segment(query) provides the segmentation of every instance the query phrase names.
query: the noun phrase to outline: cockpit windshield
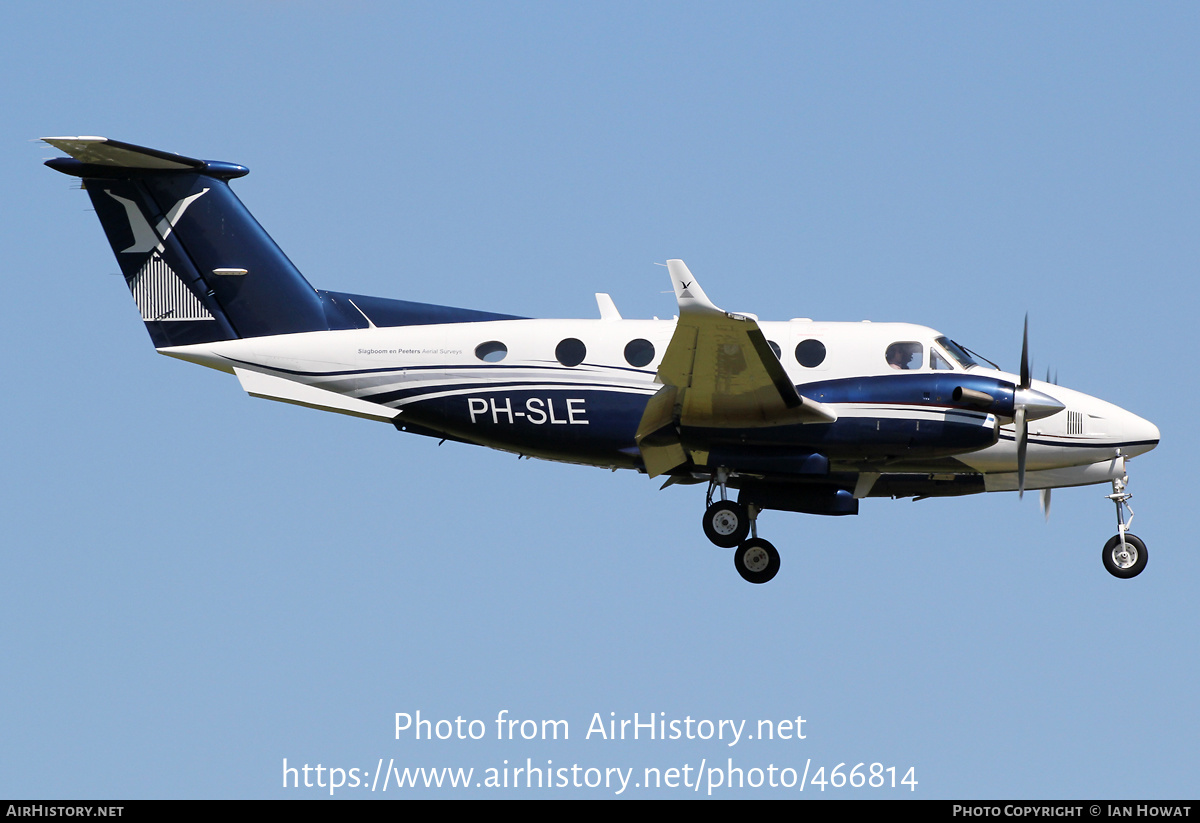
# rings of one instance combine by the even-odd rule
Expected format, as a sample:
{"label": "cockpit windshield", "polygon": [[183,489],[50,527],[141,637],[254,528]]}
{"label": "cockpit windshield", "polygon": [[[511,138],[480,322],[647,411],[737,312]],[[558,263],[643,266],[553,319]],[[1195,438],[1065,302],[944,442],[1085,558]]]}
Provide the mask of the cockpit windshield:
{"label": "cockpit windshield", "polygon": [[936,343],[940,346],[964,369],[968,369],[980,365],[963,347],[946,337],[943,336],[936,339]]}

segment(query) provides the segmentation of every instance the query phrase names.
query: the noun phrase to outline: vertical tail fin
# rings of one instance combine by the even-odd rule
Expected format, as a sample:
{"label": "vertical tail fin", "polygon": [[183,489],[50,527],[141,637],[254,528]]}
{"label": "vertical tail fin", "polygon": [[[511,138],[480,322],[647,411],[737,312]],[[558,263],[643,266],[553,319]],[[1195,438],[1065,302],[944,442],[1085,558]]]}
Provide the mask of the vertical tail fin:
{"label": "vertical tail fin", "polygon": [[232,192],[228,181],[248,174],[247,168],[227,163],[199,160],[99,137],[57,137],[43,140],[71,156],[47,161],[47,167],[82,179],[154,344],[158,348],[238,338],[321,330],[329,328],[321,298]]}

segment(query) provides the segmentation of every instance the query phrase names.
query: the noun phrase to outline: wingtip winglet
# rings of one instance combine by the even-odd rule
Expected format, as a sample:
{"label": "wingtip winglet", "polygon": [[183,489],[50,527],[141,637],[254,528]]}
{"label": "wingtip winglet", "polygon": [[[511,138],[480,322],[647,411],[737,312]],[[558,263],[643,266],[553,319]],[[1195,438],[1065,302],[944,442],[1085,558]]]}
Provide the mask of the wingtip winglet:
{"label": "wingtip winglet", "polygon": [[707,312],[723,312],[711,302],[684,262],[679,259],[671,259],[666,262],[681,313],[698,311]]}

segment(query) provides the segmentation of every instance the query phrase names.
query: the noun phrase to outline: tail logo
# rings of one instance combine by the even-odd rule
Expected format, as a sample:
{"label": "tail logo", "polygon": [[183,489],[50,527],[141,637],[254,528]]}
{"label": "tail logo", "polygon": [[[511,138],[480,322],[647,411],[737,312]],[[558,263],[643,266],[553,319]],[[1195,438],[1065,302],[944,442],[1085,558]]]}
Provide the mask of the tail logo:
{"label": "tail logo", "polygon": [[157,254],[152,254],[146,262],[128,284],[143,320],[159,322],[198,320],[214,320],[213,316],[163,259]]}
{"label": "tail logo", "polygon": [[210,188],[205,188],[199,192],[177,201],[163,218],[159,220],[156,227],[152,227],[136,204],[132,201],[114,194],[109,190],[104,190],[110,197],[122,204],[126,212],[134,238],[134,244],[120,252],[124,253],[144,253],[154,249],[160,252],[164,250],[163,244],[188,207],[193,202],[208,192]]}

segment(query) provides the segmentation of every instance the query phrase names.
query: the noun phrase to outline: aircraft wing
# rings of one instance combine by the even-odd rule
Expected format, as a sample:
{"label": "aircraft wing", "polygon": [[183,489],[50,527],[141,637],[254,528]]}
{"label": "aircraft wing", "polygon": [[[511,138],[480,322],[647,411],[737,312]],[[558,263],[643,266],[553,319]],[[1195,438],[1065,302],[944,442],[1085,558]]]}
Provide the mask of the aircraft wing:
{"label": "aircraft wing", "polygon": [[669,260],[667,264],[678,302],[679,316],[676,329],[660,364],[656,378],[664,387],[650,402],[639,426],[637,441],[652,477],[685,462],[687,458],[674,427],[737,428],[835,422],[836,414],[826,406],[800,395],[773,352],[754,318],[726,312],[712,304],[682,260]]}

